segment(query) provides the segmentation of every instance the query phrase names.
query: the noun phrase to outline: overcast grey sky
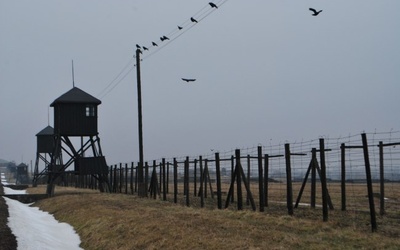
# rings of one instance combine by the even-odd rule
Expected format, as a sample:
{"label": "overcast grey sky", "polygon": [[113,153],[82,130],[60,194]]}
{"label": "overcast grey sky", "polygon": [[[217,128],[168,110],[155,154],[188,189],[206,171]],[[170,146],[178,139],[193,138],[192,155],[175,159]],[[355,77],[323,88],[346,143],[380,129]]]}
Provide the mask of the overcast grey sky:
{"label": "overcast grey sky", "polygon": [[[219,0],[214,3],[225,3],[168,45],[157,51],[153,48],[143,54],[142,77],[145,160],[169,157],[210,153],[210,149],[226,150],[276,142],[316,139],[321,136],[336,137],[363,132],[399,130],[400,121],[399,109],[400,77],[400,0],[354,0],[350,1],[284,0]],[[69,0],[10,1],[0,0],[0,158],[17,162],[35,160],[36,148],[36,134],[48,124],[48,110],[51,102],[72,88],[71,60],[75,60],[75,86],[102,100],[99,110],[99,130],[103,152],[109,164],[138,160],[136,74],[134,69],[113,89],[104,96],[104,90],[128,63],[127,71],[134,68],[133,56],[136,44],[149,46],[153,40],[160,44],[159,37],[169,33],[182,23],[191,28],[190,17],[209,7],[208,0],[133,0],[129,1]],[[312,16],[309,7],[324,10],[318,17]],[[182,77],[198,79],[193,83],[183,83]],[[53,126],[53,108],[50,112],[50,125]]]}

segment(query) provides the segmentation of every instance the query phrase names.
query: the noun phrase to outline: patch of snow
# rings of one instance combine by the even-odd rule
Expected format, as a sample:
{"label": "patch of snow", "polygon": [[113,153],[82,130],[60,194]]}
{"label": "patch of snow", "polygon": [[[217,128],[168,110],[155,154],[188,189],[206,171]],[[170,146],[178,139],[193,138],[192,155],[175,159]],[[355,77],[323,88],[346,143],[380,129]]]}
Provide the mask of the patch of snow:
{"label": "patch of snow", "polygon": [[[53,215],[40,210],[36,207],[31,207],[30,204],[24,204],[18,201],[4,197],[7,204],[9,213],[8,224],[13,234],[17,237],[18,250],[55,250],[68,250],[83,249],[79,247],[81,242],[79,236],[75,231],[73,227],[66,223],[61,223],[56,220]],[[27,190],[14,190],[4,186],[4,194],[25,194]],[[4,184],[3,179],[4,174],[2,172],[1,177],[1,183]]]}

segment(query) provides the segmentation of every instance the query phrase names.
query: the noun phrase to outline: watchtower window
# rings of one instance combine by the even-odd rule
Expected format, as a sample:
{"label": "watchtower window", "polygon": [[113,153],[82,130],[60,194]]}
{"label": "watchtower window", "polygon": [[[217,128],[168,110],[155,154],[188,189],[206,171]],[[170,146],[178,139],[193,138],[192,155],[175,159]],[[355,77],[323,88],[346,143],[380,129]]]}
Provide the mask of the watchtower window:
{"label": "watchtower window", "polygon": [[96,116],[95,111],[95,107],[92,105],[87,105],[86,108],[86,116],[88,117],[92,117]]}

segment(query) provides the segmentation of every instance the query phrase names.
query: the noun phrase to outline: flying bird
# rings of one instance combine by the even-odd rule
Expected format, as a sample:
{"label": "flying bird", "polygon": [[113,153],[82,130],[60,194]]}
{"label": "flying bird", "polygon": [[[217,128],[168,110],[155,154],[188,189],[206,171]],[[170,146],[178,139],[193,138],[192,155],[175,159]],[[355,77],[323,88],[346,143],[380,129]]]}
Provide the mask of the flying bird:
{"label": "flying bird", "polygon": [[192,82],[196,81],[196,79],[192,79],[182,78],[182,80],[188,82]]}
{"label": "flying bird", "polygon": [[178,25],[178,29],[181,30],[183,29],[183,27],[179,26]]}
{"label": "flying bird", "polygon": [[198,21],[192,17],[191,18],[190,20],[193,22],[198,23]]}
{"label": "flying bird", "polygon": [[322,12],[322,10],[316,11],[315,9],[311,8],[308,9],[314,13],[311,15],[316,16],[321,12]]}
{"label": "flying bird", "polygon": [[143,46],[143,50],[149,50],[147,47]]}
{"label": "flying bird", "polygon": [[211,2],[209,2],[209,5],[213,8],[218,8],[217,5]]}
{"label": "flying bird", "polygon": [[153,47],[154,46],[159,46],[154,42],[152,42]]}

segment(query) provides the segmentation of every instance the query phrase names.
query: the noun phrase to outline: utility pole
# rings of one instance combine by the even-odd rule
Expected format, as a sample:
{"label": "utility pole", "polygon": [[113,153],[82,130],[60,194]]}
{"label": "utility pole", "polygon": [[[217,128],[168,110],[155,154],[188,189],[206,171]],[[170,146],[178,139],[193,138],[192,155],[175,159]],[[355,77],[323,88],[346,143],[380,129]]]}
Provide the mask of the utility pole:
{"label": "utility pole", "polygon": [[143,171],[144,162],[143,143],[143,139],[142,118],[142,107],[141,86],[140,64],[140,56],[141,52],[139,48],[136,51],[136,58],[137,80],[137,88],[138,110],[138,122],[139,144],[139,164],[137,173],[138,175],[138,193],[139,197],[146,197],[147,195],[146,193],[147,189],[145,185]]}

